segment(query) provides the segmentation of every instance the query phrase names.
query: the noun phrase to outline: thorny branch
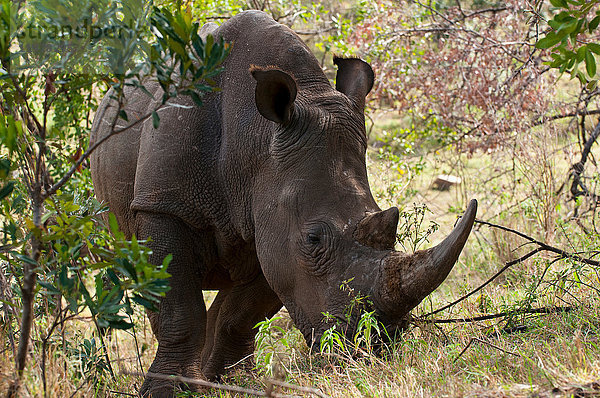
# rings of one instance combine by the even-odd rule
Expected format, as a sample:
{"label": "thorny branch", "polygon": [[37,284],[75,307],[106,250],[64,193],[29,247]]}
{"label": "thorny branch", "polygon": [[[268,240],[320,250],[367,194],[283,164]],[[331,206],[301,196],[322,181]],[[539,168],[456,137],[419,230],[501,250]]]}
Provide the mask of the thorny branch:
{"label": "thorny branch", "polygon": [[480,220],[475,220],[475,223],[500,229],[517,235],[529,241],[529,243],[539,246],[524,255],[514,260],[508,262],[495,274],[478,287],[460,298],[446,305],[423,316],[425,318],[434,315],[454,306],[470,297],[483,289],[509,268],[516,264],[520,263],[536,254],[540,252],[547,251],[557,254],[555,260],[565,259],[569,259],[596,267],[600,267],[600,261],[593,260],[589,258],[582,257],[576,254],[567,252],[563,250],[537,240],[523,233],[507,227]]}

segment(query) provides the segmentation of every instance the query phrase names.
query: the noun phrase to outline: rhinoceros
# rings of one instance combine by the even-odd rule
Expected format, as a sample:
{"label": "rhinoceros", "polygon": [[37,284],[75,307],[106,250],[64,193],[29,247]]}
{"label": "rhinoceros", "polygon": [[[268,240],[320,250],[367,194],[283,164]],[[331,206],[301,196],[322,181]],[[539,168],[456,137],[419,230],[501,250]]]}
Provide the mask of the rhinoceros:
{"label": "rhinoceros", "polygon": [[[161,109],[158,129],[149,120],[107,140],[91,157],[92,177],[97,197],[108,204],[123,231],[140,239],[150,238],[151,261],[159,265],[165,256],[173,254],[169,268],[171,289],[148,318],[159,345],[150,372],[211,379],[223,374],[225,367],[253,352],[256,323],[275,314],[284,306],[310,345],[337,321],[350,337],[356,328],[358,313],[346,314],[353,295],[362,294],[390,334],[403,323],[408,313],[445,280],[461,252],[474,222],[477,201],[472,200],[456,228],[437,246],[408,255],[394,250],[399,212],[395,206],[382,212],[370,192],[366,167],[365,99],[374,84],[373,68],[358,58],[334,58],[338,69],[334,89],[311,51],[293,31],[259,11],[244,11],[221,25],[205,25],[204,31],[233,44],[217,82],[220,91],[208,95],[200,108],[187,96],[170,101],[182,105]],[[131,121],[156,107],[162,94],[156,82],[147,87],[157,100],[132,87],[125,91],[125,109]],[[100,105],[93,124],[91,140],[96,141],[110,133],[117,115],[117,104],[107,95]],[[173,384],[147,376],[140,393],[146,396],[173,396]],[[219,290],[207,312],[203,298],[203,289]]]}

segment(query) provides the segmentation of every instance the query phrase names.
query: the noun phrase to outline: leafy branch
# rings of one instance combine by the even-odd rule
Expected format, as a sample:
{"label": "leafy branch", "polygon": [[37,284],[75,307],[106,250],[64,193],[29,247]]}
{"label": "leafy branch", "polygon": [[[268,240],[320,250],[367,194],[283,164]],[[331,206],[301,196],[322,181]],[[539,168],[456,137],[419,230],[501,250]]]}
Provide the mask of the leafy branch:
{"label": "leafy branch", "polygon": [[[9,155],[0,160],[0,177],[4,183],[0,191],[0,199],[7,203],[16,189],[28,197],[30,206],[18,215],[26,220],[17,224],[10,204],[2,205],[3,215],[9,221],[4,230],[12,229],[10,248],[1,257],[20,271],[17,280],[20,288],[21,316],[18,347],[15,355],[16,375],[7,392],[8,397],[17,396],[29,352],[36,294],[42,293],[52,306],[59,306],[63,298],[68,304],[63,311],[78,313],[87,308],[97,329],[106,358],[106,368],[113,374],[102,334],[106,328],[131,328],[132,302],[152,309],[168,289],[168,275],[166,271],[170,257],[157,266],[148,263],[149,250],[133,236],[129,241],[119,230],[114,216],[110,217],[111,236],[106,229],[96,230],[97,215],[106,209],[96,203],[82,209],[76,188],[70,185],[73,178],[87,178],[77,174],[91,154],[108,139],[152,118],[154,128],[160,127],[159,110],[169,106],[169,99],[181,95],[191,96],[196,106],[201,106],[203,94],[216,90],[214,79],[220,72],[222,63],[229,51],[229,45],[210,36],[204,39],[199,36],[199,24],[194,22],[190,10],[167,11],[136,0],[127,2],[83,3],[82,8],[68,13],[70,6],[63,0],[39,0],[35,2],[14,4],[8,0],[0,0],[0,48],[2,96],[0,100],[0,142]],[[83,127],[75,122],[61,120],[63,107],[72,105],[72,98],[85,89],[91,93],[98,84],[107,84],[111,89],[118,109],[109,134],[90,144],[85,152],[80,150],[89,133],[89,122]],[[76,26],[85,22],[89,15],[94,15],[96,24],[117,22],[131,34],[109,36],[104,40],[87,41],[68,36],[43,36],[45,48],[38,52],[27,32],[28,27],[36,26],[45,29],[61,27],[65,20]],[[154,110],[122,127],[117,127],[117,120],[129,121],[124,107],[124,89],[131,86],[153,96],[144,86],[144,76],[150,76],[159,83],[162,93]],[[79,149],[69,163],[59,151],[74,140],[79,141]],[[44,338],[46,342],[57,326],[54,322]],[[13,178],[15,159],[19,165],[20,174]],[[17,234],[26,237],[15,244]],[[88,118],[90,109],[83,107]],[[61,315],[62,322],[70,316]]]}

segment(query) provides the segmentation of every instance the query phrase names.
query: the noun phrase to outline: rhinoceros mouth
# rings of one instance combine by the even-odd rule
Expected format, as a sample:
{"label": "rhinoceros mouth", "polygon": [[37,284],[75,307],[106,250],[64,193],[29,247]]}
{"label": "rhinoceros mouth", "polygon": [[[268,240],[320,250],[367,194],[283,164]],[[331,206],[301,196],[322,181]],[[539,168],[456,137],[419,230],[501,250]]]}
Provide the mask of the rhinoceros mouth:
{"label": "rhinoceros mouth", "polygon": [[323,338],[326,333],[333,328],[335,333],[340,337],[347,348],[352,346],[362,314],[368,311],[374,311],[371,307],[365,304],[358,309],[353,310],[350,315],[331,314],[325,313],[322,320],[318,323],[314,325],[309,322],[300,323],[295,319],[307,319],[300,310],[294,311],[294,313],[290,312],[290,315],[296,324],[299,330],[302,334],[309,348],[314,352],[320,351]]}

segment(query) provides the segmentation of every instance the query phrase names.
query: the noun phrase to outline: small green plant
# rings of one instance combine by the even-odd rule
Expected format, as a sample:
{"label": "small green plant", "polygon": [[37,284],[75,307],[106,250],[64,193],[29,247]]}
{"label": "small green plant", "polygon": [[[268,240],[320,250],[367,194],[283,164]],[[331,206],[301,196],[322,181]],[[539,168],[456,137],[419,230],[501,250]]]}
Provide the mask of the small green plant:
{"label": "small green plant", "polygon": [[425,204],[418,205],[414,204],[412,209],[400,212],[399,232],[397,235],[397,240],[404,250],[414,252],[418,250],[420,246],[429,241],[427,238],[439,229],[439,225],[434,221],[430,221],[426,229],[423,229],[423,225],[425,221],[425,216],[427,212],[431,212]]}
{"label": "small green plant", "polygon": [[258,331],[255,337],[255,370],[260,374],[270,377],[274,377],[281,378],[289,373],[289,364],[297,343],[301,340],[301,334],[297,329],[293,328],[286,329],[276,324],[284,319],[280,316],[276,316],[257,323],[255,327]]}
{"label": "small green plant", "polygon": [[364,347],[367,352],[371,352],[373,344],[375,338],[381,337],[383,325],[382,326],[375,316],[375,311],[368,312],[363,312],[359,320],[353,342],[354,342],[355,347]]}
{"label": "small green plant", "polygon": [[272,376],[279,344],[286,348],[290,348],[285,338],[278,338],[278,335],[285,335],[285,331],[281,327],[274,324],[277,320],[283,319],[281,317],[277,316],[270,319],[266,319],[256,324],[255,327],[259,329],[255,337],[255,369],[261,374]]}
{"label": "small green plant", "polygon": [[[345,333],[340,330],[341,325],[337,323],[325,331],[322,336],[320,342],[320,352],[330,354],[334,352],[339,352],[351,355],[361,350],[369,354],[373,352],[373,344],[388,333],[385,328],[376,317],[375,311],[363,311],[360,315],[355,332],[350,341],[345,337]],[[333,318],[330,314],[324,313],[325,318],[329,320]]]}
{"label": "small green plant", "polygon": [[68,351],[68,353],[75,366],[75,377],[82,379],[87,377],[90,378],[93,385],[98,385],[110,372],[109,366],[105,359],[106,358],[106,354],[101,346],[97,342],[96,338],[93,337],[89,339],[85,339],[77,346]]}
{"label": "small green plant", "polygon": [[[374,310],[370,311],[366,309],[373,307],[368,296],[363,295],[350,286],[352,279],[344,280],[340,286],[340,290],[347,292],[351,299],[349,304],[344,311],[344,317],[346,324],[342,325],[338,319],[328,312],[322,313],[326,322],[335,322],[332,327],[326,330],[323,334],[320,341],[320,352],[329,354],[335,351],[350,353],[350,349],[355,352],[362,348],[367,352],[371,354],[373,345],[376,339],[382,337],[382,332],[386,333],[385,328],[377,319]],[[346,330],[341,330],[342,327],[347,327],[353,324],[354,316],[358,317],[356,329],[350,341],[348,341]]]}
{"label": "small green plant", "polygon": [[355,291],[356,290],[349,285],[355,278],[351,278],[343,281],[340,286],[340,290],[346,292],[351,298],[350,304],[346,307],[344,311],[344,315],[346,322],[350,323],[352,319],[353,314],[365,308],[365,305],[371,304],[367,296]]}
{"label": "small green plant", "polygon": [[337,330],[337,325],[333,325],[332,327],[324,331],[320,341],[320,352],[330,354],[336,351],[340,351],[345,352],[346,350],[345,339],[343,335]]}

